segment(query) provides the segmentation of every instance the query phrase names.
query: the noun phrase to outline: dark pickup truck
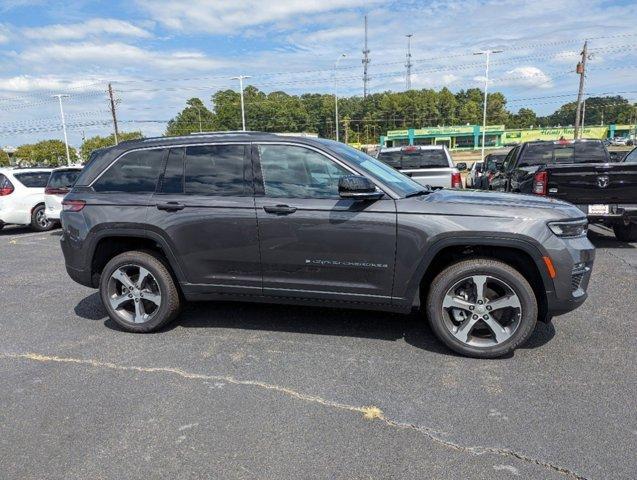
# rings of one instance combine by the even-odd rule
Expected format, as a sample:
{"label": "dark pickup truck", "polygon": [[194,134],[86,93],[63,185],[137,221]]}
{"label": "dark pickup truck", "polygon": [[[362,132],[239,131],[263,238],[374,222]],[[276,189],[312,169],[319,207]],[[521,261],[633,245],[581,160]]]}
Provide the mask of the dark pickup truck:
{"label": "dark pickup truck", "polygon": [[501,191],[525,193],[548,196],[567,201],[575,205],[587,215],[590,222],[604,224],[612,227],[618,239],[624,241],[637,241],[637,163],[633,152],[626,157],[626,161],[619,163],[611,162],[609,154],[602,142],[598,140],[581,140],[569,141],[562,140],[553,142],[541,141],[526,142],[515,147],[507,156],[501,168],[495,175],[490,184],[491,189]]}

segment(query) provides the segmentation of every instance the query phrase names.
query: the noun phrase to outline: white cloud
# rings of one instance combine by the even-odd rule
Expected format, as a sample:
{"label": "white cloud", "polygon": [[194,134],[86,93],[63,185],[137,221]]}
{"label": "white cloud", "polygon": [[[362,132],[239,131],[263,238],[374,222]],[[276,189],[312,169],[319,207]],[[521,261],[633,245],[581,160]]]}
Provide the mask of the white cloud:
{"label": "white cloud", "polygon": [[236,33],[243,28],[273,23],[290,19],[301,15],[322,13],[342,9],[351,9],[357,7],[371,5],[379,0],[283,0],[268,2],[261,0],[240,0],[230,1],[208,0],[191,0],[186,8],[182,3],[171,0],[137,0],[141,7],[145,9],[152,18],[170,29],[194,31],[213,33]]}
{"label": "white cloud", "polygon": [[96,85],[97,79],[87,80],[75,80],[70,82],[67,80],[56,77],[36,77],[24,75],[5,78],[0,78],[0,90],[10,92],[27,92],[43,90],[58,90],[62,91],[73,90],[80,92],[83,91],[103,89],[103,83],[100,87]]}
{"label": "white cloud", "polygon": [[103,18],[94,18],[81,23],[48,25],[43,27],[23,29],[22,34],[29,39],[38,39],[54,41],[63,40],[77,40],[92,36],[107,35],[147,38],[153,37],[151,33],[129,22],[115,19]]}
{"label": "white cloud", "polygon": [[[494,78],[493,81],[496,87],[507,86],[524,86],[545,89],[550,88],[553,86],[551,77],[544,72],[539,68],[531,66],[521,66],[508,71],[504,75],[499,78]],[[484,81],[483,76],[481,81]]]}
{"label": "white cloud", "polygon": [[84,42],[85,43],[53,44],[35,48],[31,48],[21,53],[19,57],[23,62],[42,64],[51,64],[51,62],[60,62],[76,65],[81,64],[84,69],[91,67],[116,66],[120,69],[133,67],[146,70],[150,68],[155,68],[163,70],[175,69],[188,70],[209,70],[224,66],[222,62],[214,60],[199,52],[180,51],[164,52],[146,50],[136,46],[119,42],[104,43]]}

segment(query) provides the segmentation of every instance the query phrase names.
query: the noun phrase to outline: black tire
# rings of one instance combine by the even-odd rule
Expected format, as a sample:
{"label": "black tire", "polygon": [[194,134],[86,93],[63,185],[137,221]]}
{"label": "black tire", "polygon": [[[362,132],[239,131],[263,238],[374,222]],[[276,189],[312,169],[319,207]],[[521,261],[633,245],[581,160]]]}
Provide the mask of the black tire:
{"label": "black tire", "polygon": [[622,224],[620,225],[614,225],[613,228],[614,233],[617,239],[624,242],[637,242],[637,223],[632,222],[627,225]]}
{"label": "black tire", "polygon": [[[103,269],[100,280],[99,288],[101,300],[111,319],[128,332],[145,333],[156,331],[176,318],[179,314],[181,306],[181,298],[174,279],[167,266],[162,259],[153,253],[144,251],[129,251],[112,258]],[[152,276],[161,298],[159,307],[154,311],[148,320],[142,323],[136,323],[126,320],[111,305],[109,289],[109,282],[114,272],[121,267],[142,267],[149,271]]]}
{"label": "black tire", "polygon": [[[434,333],[446,346],[458,353],[466,356],[478,358],[495,358],[508,354],[527,341],[533,332],[537,321],[538,313],[537,299],[531,286],[523,276],[517,270],[502,262],[488,258],[477,258],[456,263],[444,269],[433,281],[426,300],[426,311],[429,322]],[[448,327],[449,321],[445,316],[449,314],[443,310],[443,302],[448,291],[464,279],[476,275],[486,275],[506,284],[517,295],[521,308],[521,313],[516,328],[508,339],[494,345],[484,346],[476,346],[463,342],[454,336]]]}
{"label": "black tire", "polygon": [[40,232],[48,231],[54,228],[55,222],[51,220],[45,218],[45,204],[38,204],[33,210],[31,216],[31,220],[30,227],[34,230]]}

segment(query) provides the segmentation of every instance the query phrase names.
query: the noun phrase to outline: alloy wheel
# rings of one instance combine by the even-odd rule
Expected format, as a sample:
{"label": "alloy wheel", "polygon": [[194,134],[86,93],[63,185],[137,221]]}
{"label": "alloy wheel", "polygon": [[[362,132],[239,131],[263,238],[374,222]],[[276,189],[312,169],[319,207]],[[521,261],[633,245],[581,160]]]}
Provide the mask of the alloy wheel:
{"label": "alloy wheel", "polygon": [[44,229],[46,229],[49,225],[49,220],[46,218],[44,209],[42,208],[37,211],[35,216],[36,218],[36,222],[38,226]]}
{"label": "alloy wheel", "polygon": [[519,297],[511,287],[501,279],[488,275],[473,275],[456,282],[446,293],[442,305],[444,325],[455,338],[465,344],[478,347],[488,347],[501,344],[509,339],[515,332],[519,326],[522,315],[522,307]]}
{"label": "alloy wheel", "polygon": [[124,265],[116,269],[109,278],[107,295],[110,305],[116,314],[126,322],[135,323],[146,323],[158,312],[161,305],[161,292],[157,281],[150,271],[140,265]]}

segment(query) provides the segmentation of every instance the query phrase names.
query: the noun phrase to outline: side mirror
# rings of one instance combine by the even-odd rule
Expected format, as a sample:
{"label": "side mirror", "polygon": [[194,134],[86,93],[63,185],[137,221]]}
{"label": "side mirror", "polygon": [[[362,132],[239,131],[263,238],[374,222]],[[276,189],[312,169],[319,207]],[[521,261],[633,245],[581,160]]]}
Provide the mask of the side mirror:
{"label": "side mirror", "polygon": [[460,171],[466,171],[467,169],[467,163],[465,162],[461,162],[456,164],[456,168]]}
{"label": "side mirror", "polygon": [[365,200],[378,200],[383,196],[383,192],[378,191],[373,183],[366,177],[358,175],[346,175],[339,178],[338,189],[340,197],[344,199]]}

